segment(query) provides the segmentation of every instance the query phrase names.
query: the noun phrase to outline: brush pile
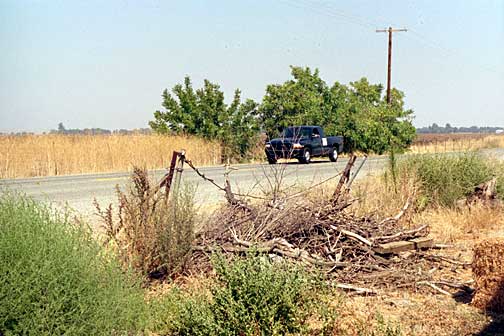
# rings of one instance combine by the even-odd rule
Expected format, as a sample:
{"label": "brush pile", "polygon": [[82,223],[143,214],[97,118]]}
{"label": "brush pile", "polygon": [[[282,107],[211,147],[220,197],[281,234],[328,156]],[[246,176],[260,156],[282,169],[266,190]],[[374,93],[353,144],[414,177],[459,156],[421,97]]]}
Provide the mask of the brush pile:
{"label": "brush pile", "polygon": [[[288,195],[280,191],[284,171],[273,169],[273,179],[266,176],[272,188],[268,198],[255,197],[263,201],[250,204],[246,196],[232,193],[228,169],[225,174],[225,186],[220,186],[201,172],[187,158],[181,157],[199,176],[225,192],[227,204],[215,212],[197,236],[185,270],[202,271],[211,269],[208,262],[209,254],[217,251],[229,254],[243,254],[249,251],[267,254],[274,260],[289,260],[322,269],[336,280],[341,288],[353,290],[363,293],[375,293],[373,289],[358,287],[363,284],[375,287],[416,287],[425,285],[448,296],[452,294],[437,285],[466,290],[466,285],[456,282],[456,267],[467,267],[466,263],[423,251],[433,246],[432,239],[428,238],[428,225],[411,228],[405,223],[399,223],[410,206],[410,198],[396,216],[382,219],[373,214],[359,216],[350,210],[355,200],[349,197],[350,185],[366,160],[364,159],[351,178],[351,169],[357,157],[352,154],[343,172],[331,198],[317,197],[314,201],[305,195],[306,191],[316,193],[313,189]],[[341,282],[353,284],[347,286]],[[447,274],[443,271],[449,268]]]}
{"label": "brush pile", "polygon": [[288,259],[322,269],[340,282],[377,287],[414,287],[425,284],[431,285],[434,278],[433,267],[447,261],[433,254],[429,255],[424,249],[432,246],[432,240],[426,238],[429,232],[427,225],[405,230],[399,220],[409,207],[409,201],[396,216],[378,220],[376,216],[358,216],[348,209],[353,201],[347,199],[336,204],[330,201],[316,203],[305,199],[299,199],[277,204],[268,203],[244,206],[228,205],[217,211],[197,239],[192,259],[199,265],[208,252],[219,251],[232,254],[244,253],[251,248],[257,252],[269,254],[273,259]]}

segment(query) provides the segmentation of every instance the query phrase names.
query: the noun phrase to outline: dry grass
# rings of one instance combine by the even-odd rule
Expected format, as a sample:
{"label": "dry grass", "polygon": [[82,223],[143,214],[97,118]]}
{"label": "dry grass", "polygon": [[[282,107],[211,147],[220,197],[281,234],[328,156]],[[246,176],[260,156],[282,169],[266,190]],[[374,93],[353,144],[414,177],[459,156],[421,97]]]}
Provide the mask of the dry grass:
{"label": "dry grass", "polygon": [[419,189],[419,185],[413,176],[404,175],[399,177],[395,187],[389,176],[384,175],[380,176],[369,176],[355,182],[352,188],[352,196],[358,199],[353,208],[361,215],[372,213],[384,218],[397,213],[405,205],[409,198],[413,199]]}
{"label": "dry grass", "polygon": [[388,292],[386,296],[370,297],[349,297],[339,303],[337,323],[333,331],[333,335],[451,335],[475,335],[489,323],[489,318],[473,307],[466,304],[458,303],[451,298],[437,295],[426,295],[403,291]]}
{"label": "dry grass", "polygon": [[458,152],[463,152],[488,148],[504,148],[504,135],[472,134],[419,134],[409,149],[409,152],[417,154],[426,153]]}
{"label": "dry grass", "polygon": [[120,171],[130,171],[134,165],[151,169],[167,167],[171,159],[172,152],[176,150],[185,149],[188,157],[197,165],[208,165],[220,163],[221,157],[221,148],[218,143],[194,137],[178,136],[144,135],[29,135],[25,136],[0,136],[0,178],[10,178],[88,173]]}
{"label": "dry grass", "polygon": [[429,209],[415,216],[414,221],[418,223],[429,223],[433,236],[441,242],[448,243],[453,243],[464,239],[477,240],[487,235],[492,231],[504,227],[504,211],[502,207],[490,207],[483,204],[475,204],[471,207],[451,208],[439,208]]}

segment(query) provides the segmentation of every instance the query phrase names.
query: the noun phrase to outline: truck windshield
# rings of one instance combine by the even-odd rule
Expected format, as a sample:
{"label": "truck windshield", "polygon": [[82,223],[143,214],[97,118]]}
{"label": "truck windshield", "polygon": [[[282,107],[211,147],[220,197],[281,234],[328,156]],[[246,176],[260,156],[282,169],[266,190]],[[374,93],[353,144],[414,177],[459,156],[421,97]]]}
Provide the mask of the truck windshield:
{"label": "truck windshield", "polygon": [[312,129],[305,127],[289,127],[283,131],[282,137],[287,138],[310,137]]}

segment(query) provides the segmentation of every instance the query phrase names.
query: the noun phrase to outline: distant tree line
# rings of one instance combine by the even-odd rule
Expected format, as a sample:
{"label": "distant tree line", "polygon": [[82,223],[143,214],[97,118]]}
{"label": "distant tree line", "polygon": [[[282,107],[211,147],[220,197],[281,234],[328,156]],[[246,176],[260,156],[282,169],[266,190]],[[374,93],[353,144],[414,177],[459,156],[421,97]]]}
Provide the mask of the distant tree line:
{"label": "distant tree line", "polygon": [[392,149],[401,150],[408,146],[415,136],[415,129],[412,124],[413,111],[404,107],[404,94],[396,89],[392,89],[390,106],[385,100],[383,86],[379,84],[370,84],[366,78],[345,85],[337,82],[330,86],[321,78],[318,70],[313,71],[307,67],[291,67],[292,78],[282,84],[269,84],[261,103],[257,103],[250,99],[242,100],[240,90],[236,90],[232,101],[229,105],[225,103],[223,93],[217,84],[205,80],[202,88],[194,89],[190,78],[186,77],[183,83],[175,85],[170,92],[166,89],[162,92],[162,105],[164,109],[154,112],[154,119],[148,123],[156,133],[169,134],[190,134],[221,141],[224,149],[224,158],[243,158],[256,142],[261,131],[271,138],[277,136],[279,131],[290,125],[321,125],[328,135],[343,135],[346,139],[347,150],[381,154]]}
{"label": "distant tree line", "polygon": [[152,130],[149,128],[143,128],[131,130],[123,129],[111,130],[99,128],[70,129],[68,129],[64,126],[62,122],[60,122],[57,129],[50,130],[49,134],[54,134],[77,135],[109,135],[116,134],[120,135],[139,134],[151,134]]}
{"label": "distant tree line", "polygon": [[464,127],[451,127],[450,123],[446,123],[444,127],[434,123],[429,126],[416,129],[418,133],[494,133],[499,130],[503,130],[504,127],[480,127],[476,126]]}

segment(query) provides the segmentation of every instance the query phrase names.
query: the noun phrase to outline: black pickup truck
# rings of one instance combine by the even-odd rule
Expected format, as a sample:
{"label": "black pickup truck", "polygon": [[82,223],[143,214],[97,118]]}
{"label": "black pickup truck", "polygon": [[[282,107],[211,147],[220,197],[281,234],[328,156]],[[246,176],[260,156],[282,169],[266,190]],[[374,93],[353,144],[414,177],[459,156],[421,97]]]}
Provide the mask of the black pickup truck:
{"label": "black pickup truck", "polygon": [[318,126],[293,126],[285,128],[279,138],[272,139],[266,143],[265,148],[267,159],[270,164],[276,163],[279,158],[297,158],[300,163],[310,163],[312,157],[328,156],[331,162],[335,162],[343,149],[343,136],[334,136],[326,137],[322,128]]}

